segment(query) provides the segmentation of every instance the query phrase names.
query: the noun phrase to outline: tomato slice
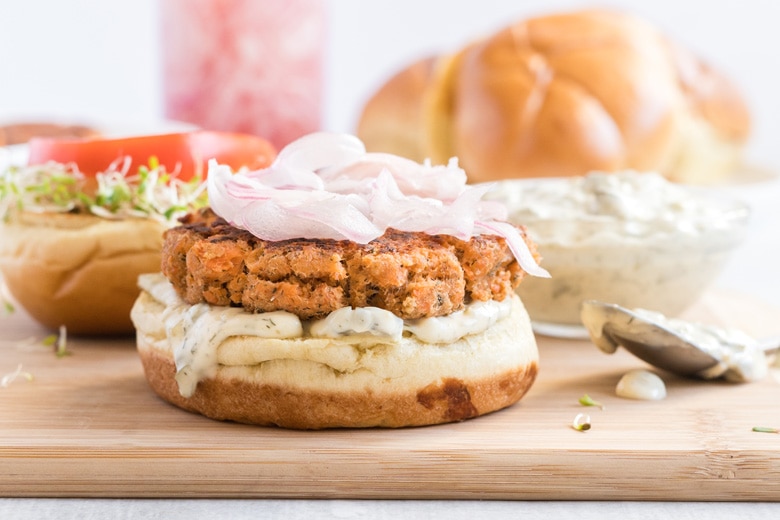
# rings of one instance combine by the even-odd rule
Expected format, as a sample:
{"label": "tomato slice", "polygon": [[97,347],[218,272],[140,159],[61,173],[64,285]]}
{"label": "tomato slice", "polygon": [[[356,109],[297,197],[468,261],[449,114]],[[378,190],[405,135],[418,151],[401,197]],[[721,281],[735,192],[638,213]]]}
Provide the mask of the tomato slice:
{"label": "tomato slice", "polygon": [[29,151],[28,164],[33,165],[54,161],[62,163],[75,163],[81,172],[90,176],[107,169],[111,163],[118,159],[130,156],[134,168],[148,164],[152,156],[169,172],[178,171],[179,179],[188,180],[198,174],[205,178],[207,170],[207,162],[212,158],[235,169],[245,166],[253,170],[269,166],[277,154],[272,145],[263,138],[247,134],[205,131],[190,132],[105,139],[76,139],[32,138],[28,144]]}
{"label": "tomato slice", "polygon": [[[197,164],[202,164],[205,168],[208,161],[213,158],[219,162],[230,166],[234,169],[245,167],[254,170],[269,166],[276,156],[276,150],[270,142],[262,138],[249,134],[208,131],[199,131],[188,134],[189,146],[193,153],[193,158]],[[205,179],[205,169],[202,175]]]}

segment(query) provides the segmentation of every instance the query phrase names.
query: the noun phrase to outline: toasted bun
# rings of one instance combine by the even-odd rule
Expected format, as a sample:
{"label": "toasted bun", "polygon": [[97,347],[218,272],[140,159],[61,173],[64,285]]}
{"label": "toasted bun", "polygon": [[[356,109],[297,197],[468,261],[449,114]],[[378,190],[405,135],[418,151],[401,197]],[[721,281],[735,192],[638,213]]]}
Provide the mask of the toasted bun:
{"label": "toasted bun", "polygon": [[617,12],[594,10],[526,19],[449,55],[414,64],[391,79],[367,103],[356,132],[370,151],[388,151],[420,161],[427,157],[440,164],[457,155],[471,182],[509,178],[580,175],[592,170],[615,171],[630,169],[660,172],[672,180],[695,183],[718,182],[736,169],[750,126],[747,106],[732,83],[642,20]]}
{"label": "toasted bun", "polygon": [[33,318],[48,328],[56,329],[64,324],[69,333],[80,335],[104,335],[131,334],[134,329],[129,315],[132,306],[139,293],[136,280],[140,274],[159,271],[163,229],[162,225],[151,219],[110,220],[88,215],[50,213],[38,214],[24,212],[11,222],[0,224],[0,270],[13,297]]}
{"label": "toasted bun", "polygon": [[[506,407],[518,401],[532,385],[537,372],[538,354],[528,316],[518,297],[514,296],[512,313],[482,333],[468,336],[451,344],[427,344],[408,336],[394,344],[380,344],[373,340],[308,338],[292,339],[271,339],[243,335],[231,336],[211,347],[216,354],[216,363],[209,375],[199,380],[191,396],[184,398],[176,381],[175,348],[186,340],[189,349],[195,338],[185,335],[172,342],[170,306],[143,290],[132,311],[137,330],[137,346],[149,384],[160,397],[177,406],[215,419],[299,429],[314,429],[344,427],[400,427],[426,425],[464,420]],[[219,306],[208,312],[220,313]],[[230,327],[230,323],[221,322],[221,327]]]}

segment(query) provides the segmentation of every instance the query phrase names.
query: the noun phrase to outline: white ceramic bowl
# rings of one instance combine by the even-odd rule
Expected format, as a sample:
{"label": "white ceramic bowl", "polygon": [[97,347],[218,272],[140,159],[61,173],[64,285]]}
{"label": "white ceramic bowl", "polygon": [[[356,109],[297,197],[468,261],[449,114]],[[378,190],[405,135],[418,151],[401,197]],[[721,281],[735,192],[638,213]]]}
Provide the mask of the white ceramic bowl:
{"label": "white ceramic bowl", "polygon": [[580,306],[583,300],[595,299],[618,304],[630,308],[644,308],[675,317],[696,301],[717,277],[730,255],[742,242],[746,233],[749,214],[748,207],[740,202],[722,197],[706,189],[671,184],[656,174],[627,172],[618,174],[592,173],[585,177],[502,181],[488,197],[500,200],[508,206],[510,222],[526,226],[542,257],[542,265],[552,274],[550,279],[526,277],[517,289],[538,332],[562,336],[580,337],[585,334],[580,321]]}

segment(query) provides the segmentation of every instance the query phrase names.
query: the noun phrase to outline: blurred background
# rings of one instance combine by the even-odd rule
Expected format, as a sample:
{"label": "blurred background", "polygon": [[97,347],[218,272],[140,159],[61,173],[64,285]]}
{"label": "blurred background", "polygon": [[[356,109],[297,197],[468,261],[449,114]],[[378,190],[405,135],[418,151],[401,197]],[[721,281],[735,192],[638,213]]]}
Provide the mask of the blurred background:
{"label": "blurred background", "polygon": [[[753,133],[746,152],[750,162],[775,171],[780,163],[780,94],[780,73],[776,49],[780,49],[780,3],[773,0],[743,0],[739,2],[709,2],[701,0],[617,0],[605,1],[521,0],[370,0],[309,0],[300,15],[319,27],[317,46],[321,49],[320,127],[327,130],[353,132],[363,103],[387,77],[418,57],[456,50],[464,44],[525,16],[589,7],[612,7],[632,12],[646,18],[734,79],[747,98],[753,115]],[[0,124],[30,118],[107,125],[129,131],[155,130],[166,118],[165,77],[161,35],[183,28],[168,16],[166,30],[162,31],[161,0],[28,0],[0,3],[0,67]],[[722,279],[723,286],[753,290],[780,305],[780,284],[776,276],[778,245],[767,244],[763,232],[776,237],[777,211],[770,213],[768,208],[777,206],[763,188],[745,188],[744,194],[757,204],[757,230],[742,254],[736,257]],[[217,31],[216,18],[206,18],[189,37],[205,41]],[[273,9],[268,7],[267,30],[287,31],[273,17]],[[752,275],[748,281],[746,270],[764,272],[766,279]]]}
{"label": "blurred background", "polygon": [[[739,2],[709,2],[702,0],[615,0],[598,2],[577,0],[482,0],[478,2],[463,0],[323,0],[326,22],[322,125],[328,130],[353,131],[361,104],[385,78],[418,56],[454,50],[471,40],[524,16],[585,7],[606,6],[627,10],[647,18],[735,79],[749,100],[754,118],[754,131],[749,148],[749,157],[764,164],[777,162],[776,137],[780,132],[780,71],[778,65],[780,3],[773,0],[743,0]],[[0,3],[0,64],[3,73],[0,83],[0,120],[34,116],[72,118],[144,125],[163,119],[162,71],[158,0],[27,0]]]}

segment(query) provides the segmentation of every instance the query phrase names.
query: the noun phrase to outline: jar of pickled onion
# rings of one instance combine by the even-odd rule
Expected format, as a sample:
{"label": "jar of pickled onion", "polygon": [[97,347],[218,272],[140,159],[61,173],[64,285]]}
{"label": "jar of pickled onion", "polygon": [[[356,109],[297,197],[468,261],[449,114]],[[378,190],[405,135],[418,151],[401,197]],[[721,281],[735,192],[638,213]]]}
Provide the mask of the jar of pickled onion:
{"label": "jar of pickled onion", "polygon": [[160,9],[164,114],[167,118],[193,124],[205,129],[255,134],[268,139],[279,149],[300,136],[320,129],[322,114],[324,50],[325,46],[326,8],[324,0],[160,0]]}

